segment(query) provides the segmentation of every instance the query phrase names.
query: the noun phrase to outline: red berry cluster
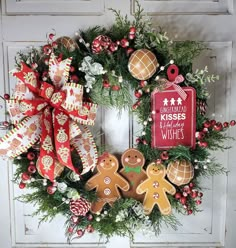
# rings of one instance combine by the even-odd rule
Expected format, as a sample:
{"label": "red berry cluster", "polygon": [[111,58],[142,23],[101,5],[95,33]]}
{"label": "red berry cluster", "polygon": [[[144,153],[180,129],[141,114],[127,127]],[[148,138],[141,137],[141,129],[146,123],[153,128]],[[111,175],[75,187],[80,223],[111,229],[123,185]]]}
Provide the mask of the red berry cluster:
{"label": "red berry cluster", "polygon": [[141,80],[139,84],[139,88],[135,90],[134,94],[137,99],[138,99],[136,103],[132,106],[132,109],[135,110],[140,106],[141,102],[140,98],[142,97],[143,93],[144,92],[148,92],[149,90],[150,89],[146,87],[147,85],[147,81],[145,80]]}
{"label": "red berry cluster", "polygon": [[107,80],[109,79],[104,79],[103,82],[103,88],[109,89],[110,87],[112,91],[119,91],[120,90],[120,86],[118,85],[113,85],[111,86],[109,81]]}
{"label": "red berry cluster", "polygon": [[217,122],[217,121],[213,119],[214,120],[207,120],[203,123],[203,127],[202,130],[196,132],[196,138],[198,141],[198,145],[201,147],[208,147],[208,144],[204,139],[206,135],[209,131],[214,131],[218,132],[222,131],[231,126],[235,126],[236,125],[236,121],[234,120],[229,121],[231,122],[223,122],[225,123]]}
{"label": "red berry cluster", "polygon": [[183,205],[184,209],[186,209],[187,214],[189,214],[189,215],[193,213],[193,210],[190,208],[189,203],[190,201],[194,200],[197,205],[200,205],[202,202],[203,193],[198,191],[198,190],[194,188],[194,184],[192,183],[187,184],[189,185],[184,186],[182,190],[181,191],[176,193],[175,195],[175,199],[179,200],[179,202]]}
{"label": "red berry cluster", "polygon": [[118,45],[111,40],[108,36],[103,35],[99,35],[93,40],[91,48],[93,53],[98,54],[105,50],[106,51],[113,53],[114,52],[118,49]]}
{"label": "red berry cluster", "polygon": [[[72,216],[70,220],[70,224],[67,230],[68,235],[71,236],[74,234],[76,234],[78,238],[82,237],[86,230],[89,234],[90,233],[94,232],[94,227],[90,224],[89,223],[85,229],[83,229],[77,228],[77,226],[81,221],[80,217],[78,216]],[[85,218],[90,222],[93,220],[93,216],[90,212],[89,214],[87,214]]]}
{"label": "red berry cluster", "polygon": [[103,51],[105,51],[109,53],[113,53],[118,50],[118,47],[121,46],[121,47],[126,49],[126,53],[128,57],[134,50],[133,48],[129,48],[129,40],[133,40],[135,38],[136,34],[136,28],[134,27],[130,27],[128,38],[124,38],[115,42],[112,41],[108,36],[104,35],[100,35],[96,37],[93,41],[91,46],[92,50],[93,53],[98,54],[102,52]]}
{"label": "red berry cluster", "polygon": [[28,152],[27,154],[27,158],[30,162],[29,163],[28,169],[27,167],[27,172],[23,172],[21,176],[21,181],[19,185],[20,190],[21,189],[24,189],[26,185],[27,182],[31,179],[32,175],[32,174],[36,173],[37,169],[36,170],[35,162],[32,160],[34,160],[36,156],[35,153],[31,152]]}

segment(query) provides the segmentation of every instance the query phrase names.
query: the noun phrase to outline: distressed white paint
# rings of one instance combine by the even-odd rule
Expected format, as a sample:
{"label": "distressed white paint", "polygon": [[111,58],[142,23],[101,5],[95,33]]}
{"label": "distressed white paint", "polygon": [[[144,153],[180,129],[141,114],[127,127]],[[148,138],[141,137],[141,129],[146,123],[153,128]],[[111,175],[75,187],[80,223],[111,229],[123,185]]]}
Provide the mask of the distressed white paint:
{"label": "distressed white paint", "polygon": [[[88,235],[78,240],[71,245],[67,245],[64,237],[63,218],[59,216],[51,223],[42,224],[38,229],[38,220],[29,216],[35,208],[12,200],[23,192],[11,183],[13,166],[1,160],[0,173],[1,177],[0,184],[1,206],[0,219],[0,248],[53,247],[100,247],[115,248],[121,247],[125,248],[132,247],[212,247],[219,247],[234,248],[236,243],[234,226],[236,221],[236,197],[235,192],[236,182],[235,178],[236,174],[236,152],[235,143],[231,143],[235,146],[231,150],[216,154],[217,158],[231,171],[227,176],[221,176],[203,180],[203,184],[209,189],[204,192],[204,198],[202,207],[203,211],[196,216],[186,217],[179,217],[183,225],[176,231],[164,228],[159,237],[136,235],[133,243],[126,238],[115,237],[107,244],[100,240],[96,234]],[[204,54],[196,63],[197,67],[208,65],[211,72],[221,75],[221,80],[211,87],[212,97],[209,102],[209,115],[215,112],[217,120],[231,119],[236,118],[236,110],[234,100],[236,96],[236,62],[235,58],[236,52],[234,45],[236,40],[235,24],[236,18],[232,11],[233,0],[223,1],[176,1],[160,1],[140,0],[147,13],[153,15],[153,22],[164,27],[171,35],[180,40],[189,39],[207,41],[212,50]],[[0,48],[0,80],[4,83],[4,87],[0,87],[0,94],[3,95],[5,91],[11,90],[15,82],[8,74],[8,70],[13,68],[15,52],[33,44],[37,45],[46,40],[46,34],[53,28],[57,31],[57,36],[66,35],[72,36],[76,30],[94,25],[108,25],[115,17],[106,9],[110,7],[121,10],[123,14],[131,14],[135,2],[126,0],[66,1],[25,1],[4,0],[2,4],[2,9],[0,33],[0,37],[2,44]],[[99,117],[99,123],[92,129],[99,132],[104,131],[105,135],[101,137],[101,142],[105,140],[111,151],[121,152],[133,143],[130,139],[132,129],[135,133],[138,129],[135,122],[129,121],[127,113],[122,113],[121,118],[117,120],[117,114],[109,110],[100,110]],[[4,119],[4,109],[0,109],[0,121]],[[228,130],[232,136],[236,137],[236,129]],[[0,136],[5,133],[1,130]],[[168,13],[172,15],[161,15]],[[208,15],[213,13],[218,15]]]}
{"label": "distressed white paint", "polygon": [[[212,0],[190,0],[186,1],[172,0],[141,0],[140,2],[144,8],[145,12],[151,15],[175,14],[185,14],[183,15],[189,14],[193,15],[200,14],[225,14],[227,15],[232,13],[233,9],[233,0],[220,0],[216,1]],[[135,9],[136,3],[135,5],[135,0],[132,0],[133,4],[133,10]]]}

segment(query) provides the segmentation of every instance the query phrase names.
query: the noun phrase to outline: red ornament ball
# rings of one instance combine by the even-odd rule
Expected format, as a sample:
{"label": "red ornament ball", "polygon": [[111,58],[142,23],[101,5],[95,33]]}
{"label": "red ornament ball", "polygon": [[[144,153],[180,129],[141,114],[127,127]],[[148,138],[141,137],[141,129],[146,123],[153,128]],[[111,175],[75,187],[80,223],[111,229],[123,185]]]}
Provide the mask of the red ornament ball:
{"label": "red ornament ball", "polygon": [[77,232],[78,237],[82,237],[84,234],[84,230],[80,229],[78,229]]}
{"label": "red ornament ball", "polygon": [[144,88],[147,84],[147,81],[145,80],[141,80],[139,84],[140,86],[140,87]]}
{"label": "red ornament ball", "polygon": [[216,124],[216,120],[212,120],[210,121],[212,126],[214,126]]}
{"label": "red ornament ball", "polygon": [[67,230],[68,233],[73,233],[73,227],[69,227]]}
{"label": "red ornament ball", "polygon": [[191,196],[194,200],[194,198],[198,197],[198,191],[193,191],[191,192]]}
{"label": "red ornament ball", "polygon": [[136,32],[136,28],[134,27],[130,27],[129,33],[131,34],[135,34]]}
{"label": "red ornament ball", "polygon": [[215,127],[213,127],[215,131],[221,131],[223,128],[223,126],[221,122],[217,122],[214,126]]}
{"label": "red ornament ball", "polygon": [[29,176],[28,172],[24,172],[23,174],[22,172],[21,179],[24,181],[26,181],[30,179],[30,174]]}
{"label": "red ornament ball", "polygon": [[192,188],[194,187],[194,183],[190,182],[192,183],[189,183],[189,187]]}
{"label": "red ornament ball", "polygon": [[24,189],[26,186],[26,184],[22,182],[20,182],[19,187],[20,189]]}
{"label": "red ornament ball", "polygon": [[48,186],[47,189],[47,193],[51,195],[55,193],[57,188],[56,187],[51,185],[52,186]]}
{"label": "red ornament ball", "polygon": [[119,91],[120,90],[120,86],[118,85],[113,85],[111,89],[114,91]]}
{"label": "red ornament ball", "polygon": [[141,97],[143,93],[142,90],[136,90],[134,94],[136,98],[140,98]]}
{"label": "red ornament ball", "polygon": [[129,39],[132,40],[135,38],[135,34],[131,34],[130,32],[129,37]]}
{"label": "red ornament ball", "polygon": [[78,216],[73,216],[72,215],[71,220],[74,224],[77,224],[79,219]]}
{"label": "red ornament ball", "polygon": [[80,198],[76,200],[71,200],[70,203],[70,211],[76,216],[85,216],[90,209],[91,205],[91,203],[86,200],[87,199],[80,197],[82,198]]}
{"label": "red ornament ball", "polygon": [[110,88],[110,84],[109,81],[105,80],[103,82],[103,87],[106,88]]}
{"label": "red ornament ball", "polygon": [[146,80],[152,77],[156,71],[158,66],[159,66],[158,62],[154,53],[153,54],[150,50],[144,49],[140,49],[134,52],[133,52],[129,60],[128,67],[129,71],[134,78],[141,80]]}
{"label": "red ornament ball", "polygon": [[37,170],[35,165],[30,165],[28,168],[28,172],[32,174],[36,172],[36,170]]}
{"label": "red ornament ball", "polygon": [[110,47],[109,45],[109,50],[112,52],[114,52],[118,50],[118,45],[115,43],[111,43]]}
{"label": "red ornament ball", "polygon": [[198,140],[202,140],[205,136],[205,133],[203,132],[197,132],[196,131],[195,136]]}
{"label": "red ornament ball", "polygon": [[7,121],[4,121],[3,124],[6,128],[7,127],[11,124]]}
{"label": "red ornament ball", "polygon": [[5,100],[9,100],[10,99],[10,95],[8,94],[4,94],[4,98]]}
{"label": "red ornament ball", "polygon": [[120,42],[120,46],[124,48],[128,47],[129,45],[129,41],[125,38],[123,38]]}
{"label": "red ornament ball", "polygon": [[92,225],[88,225],[86,229],[87,231],[87,232],[91,233],[94,232],[94,227]]}
{"label": "red ornament ball", "polygon": [[208,147],[208,143],[204,141],[200,141],[198,142],[199,146],[204,148]]}
{"label": "red ornament ball", "polygon": [[191,215],[193,212],[190,208],[188,211],[188,215]]}
{"label": "red ornament ball", "polygon": [[126,50],[126,54],[127,56],[131,55],[132,52],[133,54],[134,49],[132,48],[127,48]]}
{"label": "red ornament ball", "polygon": [[180,198],[180,203],[183,205],[185,205],[187,201],[187,198],[183,196]]}
{"label": "red ornament ball", "polygon": [[201,200],[197,200],[196,203],[198,205],[199,205],[203,202]]}
{"label": "red ornament ball", "polygon": [[203,193],[201,192],[200,191],[198,195],[200,198],[203,197]]}
{"label": "red ornament ball", "polygon": [[27,159],[30,160],[34,160],[35,158],[35,154],[33,152],[29,152],[28,154],[27,152]]}
{"label": "red ornament ball", "polygon": [[92,214],[88,214],[87,217],[88,221],[92,221],[93,219],[93,215]]}
{"label": "red ornament ball", "polygon": [[182,196],[183,195],[179,192],[178,191],[175,195],[175,199],[180,199]]}
{"label": "red ornament ball", "polygon": [[168,160],[169,158],[168,152],[167,151],[163,151],[160,156],[162,160]]}
{"label": "red ornament ball", "polygon": [[79,79],[79,77],[75,74],[73,74],[73,76],[72,74],[70,78],[72,82],[77,83],[78,83]]}
{"label": "red ornament ball", "polygon": [[205,121],[203,125],[204,125],[205,128],[207,128],[211,127],[211,122],[209,121]]}
{"label": "red ornament ball", "polygon": [[228,128],[229,127],[229,123],[228,122],[224,122],[223,125],[224,128]]}
{"label": "red ornament ball", "polygon": [[236,125],[236,121],[235,120],[231,120],[230,122],[230,126],[235,126]]}

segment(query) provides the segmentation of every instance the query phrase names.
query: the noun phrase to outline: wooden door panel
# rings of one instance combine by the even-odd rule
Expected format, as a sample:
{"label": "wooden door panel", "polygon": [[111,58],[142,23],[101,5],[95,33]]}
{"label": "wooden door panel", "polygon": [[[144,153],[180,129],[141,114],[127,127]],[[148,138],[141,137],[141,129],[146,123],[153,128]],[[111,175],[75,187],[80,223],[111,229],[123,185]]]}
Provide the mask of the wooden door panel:
{"label": "wooden door panel", "polygon": [[[12,199],[22,193],[17,186],[11,183],[13,172],[13,165],[1,160],[0,175],[1,175],[0,188],[1,201],[5,203],[3,210],[0,214],[0,219],[4,226],[0,231],[0,246],[6,248],[16,247],[20,248],[47,247],[55,248],[64,247],[97,247],[100,241],[99,247],[113,248],[163,247],[203,247],[207,248],[222,247],[225,243],[225,231],[226,233],[226,248],[234,247],[236,240],[233,227],[236,219],[235,202],[236,197],[234,189],[236,185],[235,157],[236,147],[229,151],[214,154],[221,163],[230,170],[229,177],[223,175],[203,180],[204,194],[203,203],[201,207],[203,211],[195,216],[179,216],[179,220],[183,225],[176,231],[163,227],[161,234],[157,237],[147,234],[137,233],[133,243],[127,238],[113,237],[107,245],[104,240],[100,240],[96,234],[86,235],[81,239],[74,241],[72,246],[68,245],[64,236],[64,220],[61,215],[50,223],[42,224],[38,229],[38,218],[29,216],[36,209],[32,206],[15,201]],[[232,0],[224,1],[189,1],[161,1],[139,0],[147,14],[154,16],[154,26],[163,25],[173,38],[176,34],[177,39],[210,40],[208,44],[211,49],[204,53],[195,63],[194,68],[201,68],[208,64],[210,72],[220,75],[220,81],[208,86],[211,93],[208,115],[220,121],[234,119],[236,115],[235,101],[236,93],[235,83],[231,82],[231,67],[232,69],[232,78],[236,79],[236,65],[234,44],[236,37],[234,30],[235,17],[232,13]],[[45,34],[55,27],[58,36],[65,35],[71,36],[79,28],[86,28],[97,24],[108,25],[114,18],[106,7],[112,7],[116,9],[121,9],[122,13],[130,15],[135,6],[134,0],[112,1],[108,0],[90,1],[58,1],[57,5],[51,1],[33,1],[3,1],[2,15],[1,34],[4,50],[0,46],[0,68],[3,68],[0,75],[0,80],[4,83],[4,87],[0,87],[0,95],[12,91],[16,80],[9,76],[8,71],[14,68],[14,57],[16,52],[28,46],[43,44],[35,41],[46,41]],[[106,146],[110,152],[121,153],[135,142],[135,137],[140,133],[140,127],[135,119],[127,112],[123,112],[119,118],[117,112],[113,110],[105,110],[100,107],[96,124],[92,129],[99,143]],[[0,121],[5,118],[5,109],[0,107]],[[235,129],[231,129],[229,134],[235,137]],[[78,10],[77,5],[83,2],[82,7]],[[208,17],[212,13],[220,15]],[[6,132],[0,130],[1,137]],[[229,230],[225,229],[225,221]],[[49,6],[55,6],[51,8],[45,9]],[[64,8],[66,2],[68,7]],[[40,4],[39,8],[34,7]],[[50,15],[52,12],[55,16]]]}

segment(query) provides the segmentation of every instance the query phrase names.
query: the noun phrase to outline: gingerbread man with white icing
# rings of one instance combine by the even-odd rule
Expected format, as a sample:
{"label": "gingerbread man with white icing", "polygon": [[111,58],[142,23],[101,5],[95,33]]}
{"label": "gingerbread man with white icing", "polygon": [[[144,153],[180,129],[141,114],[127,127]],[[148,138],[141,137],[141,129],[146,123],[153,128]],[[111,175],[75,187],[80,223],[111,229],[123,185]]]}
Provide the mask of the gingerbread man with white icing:
{"label": "gingerbread man with white icing", "polygon": [[122,196],[129,198],[133,198],[142,202],[144,198],[144,194],[142,195],[136,193],[136,189],[140,183],[142,183],[147,177],[146,173],[143,167],[145,163],[145,159],[142,153],[138,150],[134,148],[129,148],[131,149],[128,149],[122,154],[121,161],[123,167],[120,172],[121,175],[128,181],[130,185],[130,189],[127,191],[122,192]]}
{"label": "gingerbread man with white icing", "polygon": [[143,194],[145,191],[145,197],[143,202],[143,206],[145,214],[150,214],[156,203],[162,215],[167,215],[171,214],[171,206],[166,194],[167,191],[170,195],[174,195],[176,191],[175,187],[171,184],[165,179],[166,174],[166,170],[165,166],[161,164],[152,163],[150,164],[149,164],[146,171],[148,178],[142,183],[137,187],[136,192],[139,194]]}
{"label": "gingerbread man with white icing", "polygon": [[118,161],[116,157],[108,153],[104,153],[103,155],[99,157],[98,162],[97,168],[98,172],[92,177],[88,180],[85,186],[87,190],[96,189],[97,197],[96,201],[92,204],[91,211],[94,213],[101,212],[101,211],[107,202],[111,207],[115,201],[120,198],[120,193],[118,189],[119,188],[125,191],[129,190],[129,185],[127,181],[120,175],[117,172],[119,165]]}

